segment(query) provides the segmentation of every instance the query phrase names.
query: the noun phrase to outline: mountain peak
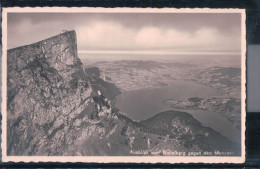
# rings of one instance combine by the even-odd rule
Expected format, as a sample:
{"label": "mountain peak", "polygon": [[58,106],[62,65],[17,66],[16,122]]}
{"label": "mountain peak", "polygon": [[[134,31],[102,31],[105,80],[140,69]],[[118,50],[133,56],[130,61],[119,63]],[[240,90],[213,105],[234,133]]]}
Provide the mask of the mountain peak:
{"label": "mountain peak", "polygon": [[[86,115],[84,109],[94,109],[91,100],[92,89],[89,85],[89,81],[82,68],[82,64],[77,55],[77,50],[76,35],[75,31],[68,31],[33,44],[8,50],[7,54],[8,74],[7,82],[8,84],[8,100],[7,104],[8,108],[8,134],[8,154],[31,154],[34,150],[33,149],[36,145],[38,153],[47,153],[50,147],[57,148],[64,147],[64,140],[66,140],[69,146],[73,140],[61,136],[61,132],[68,134],[72,132],[71,128],[76,127],[72,124],[77,118],[78,113]],[[15,145],[14,142],[19,140],[25,144]],[[46,140],[41,143],[40,140]],[[46,147],[47,142],[49,147]]]}
{"label": "mountain peak", "polygon": [[[72,67],[77,67],[79,68],[82,64],[77,55],[76,33],[73,29],[73,31],[68,31],[38,42],[28,45],[8,50],[7,54],[8,56],[8,68],[21,70],[28,66],[29,63],[37,60],[40,61],[44,61],[48,65],[58,71],[66,71],[66,74],[68,74],[68,70],[71,70]],[[70,72],[71,74],[75,72]]]}

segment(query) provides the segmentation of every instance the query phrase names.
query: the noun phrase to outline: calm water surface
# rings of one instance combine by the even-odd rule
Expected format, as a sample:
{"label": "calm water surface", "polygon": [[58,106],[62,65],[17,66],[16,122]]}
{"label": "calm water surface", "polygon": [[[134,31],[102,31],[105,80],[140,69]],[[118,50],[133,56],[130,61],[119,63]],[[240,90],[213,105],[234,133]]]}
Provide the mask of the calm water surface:
{"label": "calm water surface", "polygon": [[[176,80],[169,82],[169,86],[161,88],[142,89],[133,91],[126,92],[118,97],[116,103],[116,107],[133,119],[139,121],[147,119],[157,114],[158,113],[172,109],[169,105],[163,104],[163,100],[168,99],[180,100],[185,99],[191,97],[200,97],[204,98],[219,95],[216,89],[190,81]],[[191,114],[205,126],[210,127],[219,132],[223,135],[226,136],[232,140],[236,141],[240,140],[240,133],[233,126],[225,117],[214,112],[181,110]]]}

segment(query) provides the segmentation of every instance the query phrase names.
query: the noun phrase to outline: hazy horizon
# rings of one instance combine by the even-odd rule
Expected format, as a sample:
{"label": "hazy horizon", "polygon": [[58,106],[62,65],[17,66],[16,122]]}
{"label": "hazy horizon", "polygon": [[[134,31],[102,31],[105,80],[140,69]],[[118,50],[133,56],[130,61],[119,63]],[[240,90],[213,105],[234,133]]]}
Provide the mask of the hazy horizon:
{"label": "hazy horizon", "polygon": [[34,13],[8,13],[8,17],[7,24],[8,30],[7,34],[8,38],[8,49],[33,43],[50,37],[58,34],[63,30],[75,30],[77,34],[77,43],[79,51],[143,51],[158,50],[162,51],[195,52],[211,51],[220,52],[240,52],[241,32],[241,13],[38,13]]}
{"label": "hazy horizon", "polygon": [[148,54],[96,54],[82,53],[78,53],[78,57],[85,63],[85,61],[88,61],[92,63],[103,61],[109,62],[120,61],[147,61],[166,62],[179,63],[190,64],[194,64],[208,66],[214,66],[233,67],[241,67],[241,63],[240,54],[219,54],[221,55],[215,54],[207,54],[203,55],[199,54],[168,54],[170,55],[156,54],[152,55]]}

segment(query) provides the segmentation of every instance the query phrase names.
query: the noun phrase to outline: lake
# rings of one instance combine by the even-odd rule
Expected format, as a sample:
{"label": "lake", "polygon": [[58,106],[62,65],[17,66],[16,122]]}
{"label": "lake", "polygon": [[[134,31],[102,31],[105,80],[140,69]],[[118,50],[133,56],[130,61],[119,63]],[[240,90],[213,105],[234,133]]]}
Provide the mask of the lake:
{"label": "lake", "polygon": [[[172,109],[169,105],[163,104],[163,100],[168,99],[180,100],[185,99],[191,97],[199,97],[203,98],[220,95],[216,89],[190,81],[174,80],[167,83],[169,84],[167,87],[142,89],[126,92],[117,97],[116,103],[116,107],[126,114],[131,118],[137,121],[145,120],[157,114],[158,113]],[[193,115],[193,117],[200,121],[204,126],[210,127],[215,130],[226,136],[230,139],[236,141],[240,141],[240,132],[235,129],[233,125],[223,116],[215,112],[198,111],[186,110],[181,110]]]}

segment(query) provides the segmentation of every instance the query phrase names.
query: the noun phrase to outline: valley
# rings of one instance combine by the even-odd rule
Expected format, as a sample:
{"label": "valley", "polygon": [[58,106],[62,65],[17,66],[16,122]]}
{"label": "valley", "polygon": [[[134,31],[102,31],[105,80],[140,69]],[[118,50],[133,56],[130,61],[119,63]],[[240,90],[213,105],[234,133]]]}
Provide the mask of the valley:
{"label": "valley", "polygon": [[[212,156],[219,155],[241,156],[241,145],[240,140],[234,140],[213,126],[221,126],[229,123],[223,123],[222,118],[227,118],[233,126],[240,116],[233,116],[233,111],[237,112],[240,99],[238,95],[240,74],[238,68],[215,67],[211,68],[194,64],[152,61],[132,60],[90,62],[79,59],[77,53],[76,32],[71,30],[66,32],[33,44],[8,50],[7,109],[7,156],[141,156],[159,156],[163,155],[172,156]],[[205,111],[209,114],[216,113],[221,116],[213,125],[192,113],[188,110]],[[204,119],[211,119],[209,115],[203,114]]]}
{"label": "valley", "polygon": [[[224,84],[214,85],[216,81],[220,81],[226,78],[234,83],[238,83],[239,73],[232,78],[224,75],[214,79],[213,78],[215,72],[202,76],[201,72],[207,68],[197,66],[199,65],[172,63],[164,63],[152,61],[122,61],[108,62],[102,61],[88,67],[94,66],[100,69],[99,74],[101,79],[110,83],[114,83],[121,92],[115,98],[111,103],[115,102],[114,106],[118,108],[118,117],[129,117],[126,122],[134,126],[138,126],[140,131],[145,131],[145,133],[137,134],[135,129],[133,132],[134,136],[128,135],[128,140],[123,142],[132,148],[129,154],[136,155],[146,155],[150,154],[157,155],[173,155],[173,152],[183,152],[189,153],[190,151],[199,152],[206,151],[205,147],[202,148],[196,144],[192,144],[190,139],[195,137],[193,131],[191,135],[186,137],[186,141],[180,139],[183,131],[173,136],[171,132],[168,133],[164,130],[157,131],[152,126],[160,126],[159,122],[158,124],[153,122],[149,129],[144,128],[139,125],[144,123],[144,121],[150,117],[152,119],[163,112],[171,109],[189,112],[198,120],[202,119],[203,124],[221,133],[230,139],[236,141],[235,145],[240,143],[240,98],[231,97],[234,91],[239,90],[239,85],[233,90],[228,90],[231,88],[230,84]],[[210,119],[217,118],[224,126],[229,126],[230,130],[224,133],[220,125],[211,124],[216,122]],[[215,155],[213,150],[207,149],[213,152],[209,153]],[[197,111],[196,115],[190,111]],[[165,116],[164,121],[170,117]],[[129,127],[124,128],[131,131]],[[181,136],[176,139],[176,135]],[[190,143],[185,143],[189,139]],[[234,156],[234,152],[229,154]],[[224,70],[229,68],[222,67]],[[150,94],[146,93],[151,90]],[[193,126],[189,128],[197,128]],[[163,129],[166,127],[158,127]],[[200,111],[209,113],[202,113]],[[188,146],[190,144],[193,146]]]}
{"label": "valley", "polygon": [[[142,91],[145,89],[166,88],[174,84],[173,86],[178,87],[177,91],[183,90],[182,93],[177,94],[177,93],[162,100],[160,102],[165,104],[174,109],[185,110],[195,110],[212,111],[222,115],[233,124],[234,127],[240,130],[241,106],[240,97],[241,93],[240,80],[240,68],[234,67],[224,67],[216,66],[210,67],[197,64],[167,62],[151,61],[123,60],[121,61],[101,61],[95,62],[89,65],[85,64],[86,67],[98,67],[100,70],[100,77],[106,81],[113,83],[118,87],[123,94],[133,93],[133,91]],[[201,88],[194,85],[185,88],[186,85],[191,83],[202,85]],[[215,90],[212,94],[208,88]],[[191,98],[194,98],[199,97],[197,101]],[[183,97],[179,99],[179,95],[183,95]],[[183,84],[175,85],[181,83]],[[173,89],[168,89],[172,91]]]}

